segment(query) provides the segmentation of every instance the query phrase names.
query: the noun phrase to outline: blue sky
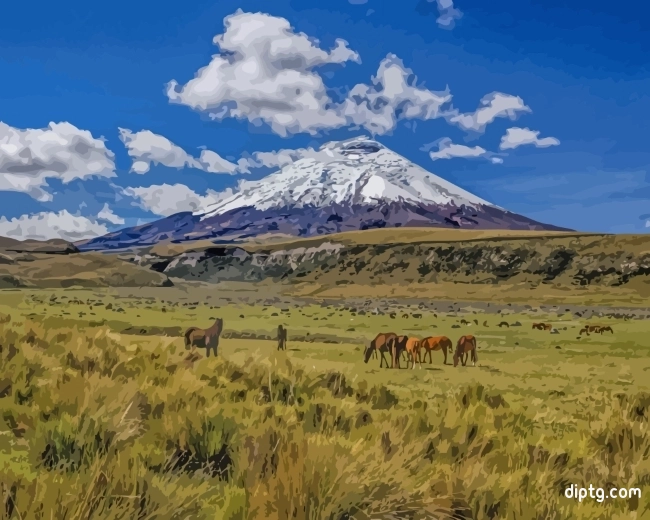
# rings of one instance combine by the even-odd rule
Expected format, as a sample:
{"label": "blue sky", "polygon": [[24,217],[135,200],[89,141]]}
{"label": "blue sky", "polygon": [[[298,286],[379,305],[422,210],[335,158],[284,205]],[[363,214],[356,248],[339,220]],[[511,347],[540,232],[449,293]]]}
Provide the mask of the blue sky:
{"label": "blue sky", "polygon": [[[646,144],[650,123],[650,20],[614,2],[576,0],[568,7],[558,0],[506,0],[496,3],[474,0],[455,0],[451,12],[444,1],[410,0],[253,1],[195,1],[181,5],[163,0],[88,2],[69,0],[64,7],[50,2],[17,3],[4,7],[0,25],[0,78],[0,117],[5,131],[24,146],[22,160],[37,161],[39,152],[29,148],[35,134],[27,131],[66,121],[84,135],[96,147],[101,136],[111,157],[67,170],[59,164],[54,174],[32,173],[42,180],[24,179],[14,165],[0,173],[0,233],[18,235],[27,227],[37,234],[43,226],[78,226],[81,237],[152,219],[170,211],[141,196],[150,186],[177,185],[174,192],[195,193],[197,205],[243,179],[260,178],[268,169],[214,173],[207,167],[174,167],[152,164],[146,174],[131,173],[132,161],[118,128],[162,135],[197,160],[204,146],[234,166],[241,157],[284,149],[297,149],[368,132],[367,115],[355,115],[363,128],[354,128],[350,121],[311,128],[302,124],[287,131],[236,117],[210,118],[212,111],[193,108],[193,94],[186,89],[178,102],[172,102],[165,86],[174,79],[179,92],[219,51],[212,38],[224,32],[224,18],[241,9],[246,13],[263,13],[287,20],[294,30],[319,40],[318,48],[330,52],[341,38],[350,54],[339,60],[328,58],[311,71],[321,79],[331,99],[340,103],[355,85],[368,85],[389,53],[417,77],[417,87],[438,93],[448,90],[456,114],[474,115],[484,97],[496,92],[520,99],[529,110],[514,110],[515,118],[497,116],[478,133],[463,128],[440,108],[440,114],[398,120],[376,139],[431,171],[500,206],[544,222],[587,231],[646,232],[650,211],[650,152]],[[501,141],[511,127],[536,131],[544,147],[530,143],[500,150]],[[440,144],[444,138],[461,148],[452,154]],[[442,152],[460,157],[431,159],[430,152]],[[0,148],[0,166],[12,150]],[[445,12],[454,22],[445,26]],[[422,148],[434,142],[429,153]],[[97,167],[100,176],[89,175]]]}

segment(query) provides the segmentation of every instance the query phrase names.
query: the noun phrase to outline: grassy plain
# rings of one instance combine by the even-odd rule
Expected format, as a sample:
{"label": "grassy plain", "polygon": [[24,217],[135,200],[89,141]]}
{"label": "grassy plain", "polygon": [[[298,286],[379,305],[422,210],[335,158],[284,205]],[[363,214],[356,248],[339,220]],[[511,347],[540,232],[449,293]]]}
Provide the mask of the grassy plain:
{"label": "grassy plain", "polygon": [[[440,301],[423,305],[399,303],[320,302],[252,291],[174,287],[112,290],[0,290],[0,478],[4,518],[116,518],[329,519],[535,519],[650,518],[650,440],[648,434],[650,355],[650,321],[575,314],[574,309],[562,306]],[[378,360],[362,361],[363,346],[380,330],[421,336],[475,334],[479,343],[477,367],[444,366],[442,353],[434,353],[433,362],[411,370],[380,370]],[[191,324],[206,328],[214,317],[223,317],[225,328],[218,359],[191,355],[183,348],[182,331]],[[644,493],[640,499],[581,502],[563,497],[564,488],[572,483],[583,487],[640,487]],[[585,322],[611,325],[615,334],[577,336]],[[279,323],[289,328],[288,352],[276,352],[274,337]],[[558,334],[531,330],[532,321],[551,321]]]}

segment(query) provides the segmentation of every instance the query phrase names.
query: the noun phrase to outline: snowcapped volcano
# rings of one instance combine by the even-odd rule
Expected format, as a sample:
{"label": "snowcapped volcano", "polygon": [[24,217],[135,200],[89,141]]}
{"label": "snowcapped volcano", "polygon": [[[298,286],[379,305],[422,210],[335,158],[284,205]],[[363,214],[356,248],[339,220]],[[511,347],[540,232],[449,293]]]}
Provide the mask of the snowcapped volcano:
{"label": "snowcapped volcano", "polygon": [[334,205],[358,206],[392,202],[399,203],[468,206],[494,206],[445,180],[428,172],[375,141],[364,136],[344,141],[327,143],[318,150],[306,152],[303,157],[259,181],[242,183],[238,193],[210,207],[201,215],[206,218],[244,207],[252,207],[259,210],[314,207],[322,208]]}
{"label": "snowcapped volcano", "polygon": [[180,241],[200,239],[243,238],[271,233],[298,236],[311,236],[347,231],[389,227],[443,227],[473,229],[561,230],[556,227],[542,224],[494,205],[425,170],[370,138],[358,137],[349,140],[326,143],[318,149],[300,150],[298,158],[258,181],[242,181],[234,194],[223,194],[221,200],[202,211],[178,213],[150,224],[121,230],[77,245],[82,250],[119,248],[153,244],[165,240]]}

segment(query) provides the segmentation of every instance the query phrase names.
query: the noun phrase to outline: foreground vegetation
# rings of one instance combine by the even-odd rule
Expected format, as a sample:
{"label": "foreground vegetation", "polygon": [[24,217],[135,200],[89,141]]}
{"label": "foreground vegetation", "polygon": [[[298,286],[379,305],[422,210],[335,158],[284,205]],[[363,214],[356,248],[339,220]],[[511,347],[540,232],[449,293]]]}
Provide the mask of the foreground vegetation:
{"label": "foreground vegetation", "polygon": [[[645,392],[644,376],[650,369],[646,320],[591,317],[613,326],[616,335],[577,339],[577,331],[584,319],[562,309],[515,311],[456,307],[440,310],[395,304],[395,317],[350,307],[278,301],[274,303],[211,300],[160,288],[136,296],[80,291],[0,292],[0,517],[15,519],[263,519],[479,519],[650,518],[650,495],[621,500],[579,502],[563,497],[566,486],[639,487],[645,492],[650,479],[650,439],[647,434],[650,394]],[[365,366],[360,355],[368,337],[387,329],[418,335],[475,333],[479,339],[479,367],[444,367],[440,352],[422,370],[380,371],[375,360]],[[180,331],[191,324],[206,325],[214,315],[223,317],[226,327],[218,358],[206,358],[184,350]],[[279,322],[289,326],[289,351],[277,352],[271,338]],[[531,331],[531,321],[552,320],[559,334]]]}

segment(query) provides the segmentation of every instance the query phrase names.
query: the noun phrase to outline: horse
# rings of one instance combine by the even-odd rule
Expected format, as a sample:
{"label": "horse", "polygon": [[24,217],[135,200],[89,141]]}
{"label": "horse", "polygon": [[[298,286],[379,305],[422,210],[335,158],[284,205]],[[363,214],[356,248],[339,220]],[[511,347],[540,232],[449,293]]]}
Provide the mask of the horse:
{"label": "horse", "polygon": [[600,325],[586,325],[586,327],[588,330],[588,332],[599,332],[599,328],[600,329],[604,326]]}
{"label": "horse", "polygon": [[450,339],[445,336],[438,336],[436,337],[426,337],[420,341],[420,350],[424,349],[425,351],[423,358],[426,362],[426,355],[429,354],[429,364],[432,364],[432,352],[435,351],[442,350],[444,355],[444,364],[447,365],[447,352],[452,350],[453,345]]}
{"label": "horse", "polygon": [[409,359],[412,364],[412,369],[414,369],[415,363],[417,358],[421,370],[421,364],[420,352],[421,344],[419,338],[408,338],[405,346],[405,350],[407,358],[407,370],[408,368]]}
{"label": "horse", "polygon": [[606,331],[610,331],[613,335],[613,330],[611,326],[602,326],[595,332],[599,332],[601,335]]}
{"label": "horse", "polygon": [[277,350],[286,350],[287,344],[287,329],[284,328],[283,325],[279,325],[278,328],[277,337],[278,345]]}
{"label": "horse", "polygon": [[543,330],[545,329],[545,324],[543,323],[533,323],[532,325],[532,329]]}
{"label": "horse", "polygon": [[186,349],[197,347],[204,348],[206,349],[206,357],[210,357],[210,350],[214,350],[214,355],[217,356],[217,350],[218,348],[220,335],[223,330],[223,318],[217,318],[212,326],[207,329],[201,329],[197,327],[191,327],[187,329],[184,335]]}
{"label": "horse", "polygon": [[397,336],[395,333],[380,333],[371,342],[369,346],[367,346],[364,352],[364,362],[367,363],[374,352],[376,358],[378,350],[381,355],[380,368],[382,367],[385,360],[388,369],[389,364],[385,357],[385,353],[390,351],[388,345],[390,339]]}
{"label": "horse", "polygon": [[477,345],[476,338],[471,335],[465,335],[458,339],[456,350],[453,357],[455,368],[458,364],[459,359],[464,367],[466,364],[468,353],[471,353],[471,356],[474,367],[478,359],[476,352]]}
{"label": "horse", "polygon": [[402,353],[406,350],[406,346],[409,339],[408,336],[397,336],[397,335],[388,339],[388,349],[390,352],[392,357],[393,363],[392,367],[395,368],[395,366],[400,370],[400,358]]}

